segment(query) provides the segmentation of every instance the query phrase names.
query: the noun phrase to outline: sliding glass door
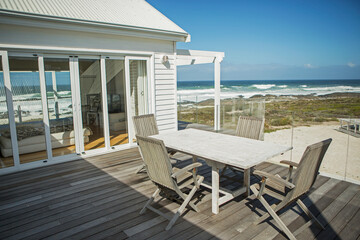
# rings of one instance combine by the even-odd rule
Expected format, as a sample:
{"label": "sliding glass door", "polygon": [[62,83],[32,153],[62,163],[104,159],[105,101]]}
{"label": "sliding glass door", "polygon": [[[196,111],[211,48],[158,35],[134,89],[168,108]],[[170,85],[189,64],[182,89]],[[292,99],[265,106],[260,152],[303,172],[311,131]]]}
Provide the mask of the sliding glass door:
{"label": "sliding glass door", "polygon": [[0,151],[1,149],[0,156],[0,169],[14,167],[15,165],[13,153],[13,140],[11,136],[10,123],[11,116],[9,115],[8,106],[13,104],[8,104],[12,101],[9,98],[9,88],[10,84],[9,79],[6,85],[3,67],[5,64],[5,68],[8,68],[7,59],[7,54],[0,54]]}
{"label": "sliding glass door", "polygon": [[130,123],[129,130],[129,138],[134,140],[135,136],[134,127],[132,121],[132,117],[141,115],[146,114],[150,112],[149,108],[151,101],[149,93],[149,58],[131,57],[126,57],[125,60],[126,69],[127,87],[127,96],[128,102],[127,104],[129,112],[130,113],[128,117]]}
{"label": "sliding glass door", "polygon": [[110,142],[110,146],[112,147],[124,144],[129,142],[128,135],[128,123],[127,116],[125,80],[125,65],[124,60],[120,59],[105,59],[106,71],[106,83],[107,101],[108,121]]}
{"label": "sliding glass door", "polygon": [[104,129],[102,123],[104,118],[103,115],[103,107],[102,84],[100,63],[100,59],[78,59],[80,87],[81,114],[82,118],[82,129],[80,129],[81,134],[84,140],[84,149],[85,151],[103,148],[105,147]]}
{"label": "sliding glass door", "polygon": [[11,168],[19,168],[25,164],[35,164],[39,165],[66,159],[71,155],[81,154],[96,150],[107,150],[131,143],[130,139],[134,139],[134,130],[131,117],[149,113],[151,104],[149,77],[149,57],[129,57],[125,56],[109,57],[104,56],[80,57],[61,55],[44,55],[11,53],[9,57],[6,51],[0,51],[0,169]]}
{"label": "sliding glass door", "polygon": [[[47,100],[42,98],[40,83],[40,76],[39,71],[38,58],[36,57],[9,56],[9,61],[10,79],[12,88],[13,104],[15,115],[16,129],[18,144],[18,151],[21,164],[49,158],[47,155],[43,108],[42,102]],[[4,151],[5,156],[9,156],[12,155],[12,149],[5,148]]]}
{"label": "sliding glass door", "polygon": [[75,142],[74,120],[73,119],[72,95],[70,74],[69,59],[67,58],[51,58],[45,57],[44,61],[46,88],[47,104],[49,119],[49,123],[51,138],[52,156],[55,157],[69,154],[76,153]]}

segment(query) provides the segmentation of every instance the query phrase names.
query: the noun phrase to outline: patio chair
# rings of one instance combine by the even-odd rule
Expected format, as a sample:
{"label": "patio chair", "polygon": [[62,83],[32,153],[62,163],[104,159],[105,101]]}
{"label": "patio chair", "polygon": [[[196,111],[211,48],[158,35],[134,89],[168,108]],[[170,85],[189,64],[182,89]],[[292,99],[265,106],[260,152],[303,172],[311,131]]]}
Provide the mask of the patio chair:
{"label": "patio chair", "polygon": [[[332,140],[331,138],[326,140],[316,143],[307,147],[303,155],[299,164],[288,161],[280,161],[283,163],[289,165],[289,173],[286,180],[277,175],[272,175],[262,171],[254,171],[254,173],[262,178],[260,183],[252,185],[250,188],[266,209],[268,213],[265,214],[256,221],[255,224],[262,222],[270,216],[273,217],[283,232],[291,239],[296,239],[292,232],[290,231],[277,214],[277,212],[295,202],[299,205],[302,210],[310,217],[312,222],[315,221],[320,228],[324,229],[324,227],[310,211],[301,200],[301,197],[305,196],[314,183],[318,174],[318,171],[324,156]],[[263,196],[265,193],[282,201],[276,205],[270,206]],[[297,169],[292,178],[292,170],[295,166]]]}
{"label": "patio chair", "polygon": [[[158,187],[152,196],[147,202],[140,212],[141,215],[148,209],[164,217],[170,221],[165,230],[169,230],[184,211],[186,206],[188,205],[197,212],[199,212],[198,208],[194,203],[190,201],[198,189],[199,189],[204,177],[196,175],[196,168],[202,165],[201,163],[193,163],[181,169],[175,168],[172,167],[167,151],[164,145],[163,141],[137,135],[136,136],[142,157],[144,161],[148,175],[152,182]],[[182,201],[181,205],[177,210],[173,217],[168,216],[159,210],[151,206],[151,204],[158,195],[177,201]],[[191,189],[189,193],[187,194],[182,190]],[[191,174],[189,170],[193,170]]]}
{"label": "patio chair", "polygon": [[[238,120],[235,136],[253,139],[258,140],[263,140],[264,119],[265,118],[261,118],[250,116],[240,116]],[[226,165],[222,171],[220,175],[231,179],[230,177],[224,175],[225,171],[229,168],[234,172],[243,172],[243,170],[238,168],[232,167],[230,167]]]}
{"label": "patio chair", "polygon": [[263,140],[264,119],[265,118],[261,118],[249,116],[240,116],[238,120],[238,122],[235,134],[236,136],[248,138],[258,140]]}
{"label": "patio chair", "polygon": [[155,135],[159,134],[158,127],[155,118],[154,114],[147,114],[145,115],[133,116],[133,120],[135,132],[135,135],[138,135],[146,137],[148,136]]}
{"label": "patio chair", "polygon": [[[159,134],[158,127],[155,118],[154,114],[147,114],[145,115],[133,116],[134,130],[135,128],[135,135],[138,135],[146,137]],[[137,173],[141,172],[145,170],[145,165],[143,164],[134,172]],[[176,152],[172,150],[168,150],[169,154],[172,155]],[[177,162],[175,160],[171,160],[172,164]]]}

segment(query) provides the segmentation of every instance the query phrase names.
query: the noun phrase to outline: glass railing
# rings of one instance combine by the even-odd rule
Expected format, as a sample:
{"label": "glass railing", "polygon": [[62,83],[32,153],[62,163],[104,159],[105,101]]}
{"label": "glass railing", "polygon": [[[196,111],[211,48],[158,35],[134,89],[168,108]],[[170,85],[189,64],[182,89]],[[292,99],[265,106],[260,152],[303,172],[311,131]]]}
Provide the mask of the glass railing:
{"label": "glass railing", "polygon": [[214,124],[214,99],[210,99],[200,96],[182,95],[178,95],[178,102],[177,100],[178,108],[178,114],[179,128],[185,128],[191,125],[196,126],[200,128],[202,127],[206,128],[213,128]]}
{"label": "glass railing", "polygon": [[254,116],[259,118],[263,118],[265,113],[265,102],[264,98],[253,98],[249,99],[239,98],[232,98],[230,99],[222,99],[221,102],[221,112],[220,110],[221,128],[224,130],[236,130],[236,128],[239,116]]}
{"label": "glass railing", "polygon": [[[221,128],[220,132],[231,134],[235,132],[239,116],[255,116],[260,118],[265,117],[264,132],[264,141],[285,145],[292,146],[293,150],[271,159],[269,161],[274,163],[278,163],[282,160],[290,160],[295,162],[299,162],[307,146],[312,144],[329,138],[333,139],[320,168],[320,172],[324,175],[357,183],[360,183],[360,131],[359,127],[360,123],[360,99],[349,99],[352,97],[318,97],[314,96],[300,97],[280,97],[268,96],[266,97],[255,97],[247,99],[243,98],[234,98],[222,99],[220,111]],[[214,123],[214,99],[201,99],[201,96],[178,96],[178,109],[179,129],[183,129],[190,125],[193,127],[213,129]]]}
{"label": "glass railing", "polygon": [[358,183],[360,182],[360,131],[359,127],[360,123],[360,99],[349,99],[352,97],[317,97],[313,96],[301,97],[272,97],[244,99],[242,98],[230,99],[222,99],[221,104],[222,109],[221,114],[221,123],[222,131],[236,129],[237,122],[240,115],[261,117],[265,115],[264,140],[280,144],[293,146],[293,150],[270,160],[271,162],[278,163],[282,160],[290,160],[295,162],[299,162],[306,147],[312,144],[329,138],[333,139],[320,168],[321,173],[328,176]]}

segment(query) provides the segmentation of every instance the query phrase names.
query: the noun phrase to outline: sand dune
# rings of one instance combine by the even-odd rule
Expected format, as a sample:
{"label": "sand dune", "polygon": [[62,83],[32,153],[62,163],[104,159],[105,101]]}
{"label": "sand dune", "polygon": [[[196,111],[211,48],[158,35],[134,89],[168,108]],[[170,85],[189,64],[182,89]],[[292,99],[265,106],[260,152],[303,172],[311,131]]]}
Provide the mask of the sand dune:
{"label": "sand dune", "polygon": [[[338,131],[339,125],[317,125],[308,127],[304,126],[300,127],[295,127],[293,130],[293,144],[294,148],[292,152],[292,161],[299,162],[302,155],[307,145],[329,138],[332,138],[333,140],[326,154],[320,169],[320,172],[324,174],[336,175],[341,178],[347,177],[347,180],[353,180],[360,183],[360,139]],[[265,141],[273,142],[284,145],[290,145],[291,143],[292,129],[286,129],[270,133],[265,133]],[[270,160],[272,162],[277,163],[281,160],[289,160],[291,157],[291,153],[289,152],[281,156],[276,157]]]}

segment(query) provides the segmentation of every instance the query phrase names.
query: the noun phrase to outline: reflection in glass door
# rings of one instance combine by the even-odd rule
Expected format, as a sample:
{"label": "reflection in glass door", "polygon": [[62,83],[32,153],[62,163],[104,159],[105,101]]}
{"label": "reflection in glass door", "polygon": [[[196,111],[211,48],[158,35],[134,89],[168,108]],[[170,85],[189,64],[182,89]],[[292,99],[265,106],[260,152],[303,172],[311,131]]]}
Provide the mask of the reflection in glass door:
{"label": "reflection in glass door", "polygon": [[52,153],[54,157],[74,153],[76,152],[75,145],[75,136],[73,120],[72,97],[70,74],[69,64],[69,60],[65,58],[66,59],[45,58],[44,61],[46,86],[49,120]]}
{"label": "reflection in glass door", "polygon": [[[42,102],[40,87],[40,82],[37,57],[9,57],[9,66],[13,97],[13,104],[15,115],[16,129],[18,144],[18,149],[20,156],[20,163],[26,163],[44,159],[47,159],[45,135],[43,119]],[[8,157],[12,155],[12,150],[6,148]]]}
{"label": "reflection in glass door", "polygon": [[2,63],[2,59],[0,55],[0,146],[1,150],[0,163],[0,168],[5,168],[14,166],[14,161],[13,154],[11,137],[10,133],[9,118],[5,88],[3,72]]}
{"label": "reflection in glass door", "polygon": [[110,146],[114,146],[123,144],[128,143],[127,118],[126,102],[125,77],[125,71],[124,60],[108,59],[105,61],[106,67],[106,81],[108,112],[109,125],[110,139]]}
{"label": "reflection in glass door", "polygon": [[148,113],[148,94],[147,87],[148,83],[147,72],[147,60],[129,60],[130,89],[130,93],[131,107],[132,115],[135,116],[142,115]]}
{"label": "reflection in glass door", "polygon": [[81,107],[82,123],[83,127],[82,132],[81,130],[84,140],[84,147],[85,151],[90,150],[97,149],[105,147],[104,134],[104,130],[102,124],[103,119],[102,102],[102,86],[101,82],[100,59],[78,59],[79,66],[80,88]]}
{"label": "reflection in glass door", "polygon": [[128,117],[128,121],[130,122],[129,127],[129,139],[134,139],[134,127],[131,118],[134,116],[143,115],[149,113],[148,82],[149,82],[148,73],[148,60],[142,59],[138,59],[131,57],[126,57],[125,63],[126,67],[127,89],[127,99],[128,101],[127,106],[130,113]]}

